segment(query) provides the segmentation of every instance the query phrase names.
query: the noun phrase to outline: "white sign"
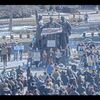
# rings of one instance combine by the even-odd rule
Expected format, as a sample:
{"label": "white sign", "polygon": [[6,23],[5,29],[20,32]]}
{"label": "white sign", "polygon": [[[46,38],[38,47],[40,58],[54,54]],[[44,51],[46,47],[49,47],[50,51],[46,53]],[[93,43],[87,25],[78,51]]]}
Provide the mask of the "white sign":
{"label": "white sign", "polygon": [[15,47],[14,45],[14,50],[17,51],[19,50],[19,46],[17,44]]}
{"label": "white sign", "polygon": [[19,45],[21,46],[17,45],[15,47],[14,45],[14,50],[19,51],[20,50],[24,50],[24,45]]}
{"label": "white sign", "polygon": [[47,43],[47,47],[55,47],[56,45],[56,41],[54,40],[48,40]]}
{"label": "white sign", "polygon": [[41,56],[40,53],[41,52],[33,52],[33,60],[36,61],[40,61]]}
{"label": "white sign", "polygon": [[61,33],[62,32],[62,28],[44,28],[42,31],[41,35],[47,35],[52,34]]}
{"label": "white sign", "polygon": [[24,45],[20,45],[22,46],[19,46],[19,50],[24,50]]}

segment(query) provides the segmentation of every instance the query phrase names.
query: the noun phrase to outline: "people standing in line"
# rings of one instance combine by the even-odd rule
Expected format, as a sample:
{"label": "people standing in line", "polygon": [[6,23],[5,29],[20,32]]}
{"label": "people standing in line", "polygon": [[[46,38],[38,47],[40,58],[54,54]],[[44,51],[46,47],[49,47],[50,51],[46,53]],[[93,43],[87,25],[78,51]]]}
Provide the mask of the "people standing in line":
{"label": "people standing in line", "polygon": [[80,65],[84,64],[83,63],[83,55],[84,51],[82,43],[78,46],[79,57],[80,61]]}
{"label": "people standing in line", "polygon": [[55,22],[53,18],[51,16],[49,19],[49,22],[45,24],[42,28],[58,28],[59,27],[60,29],[61,25],[59,23]]}
{"label": "people standing in line", "polygon": [[31,67],[28,67],[27,70],[27,80],[31,74]]}

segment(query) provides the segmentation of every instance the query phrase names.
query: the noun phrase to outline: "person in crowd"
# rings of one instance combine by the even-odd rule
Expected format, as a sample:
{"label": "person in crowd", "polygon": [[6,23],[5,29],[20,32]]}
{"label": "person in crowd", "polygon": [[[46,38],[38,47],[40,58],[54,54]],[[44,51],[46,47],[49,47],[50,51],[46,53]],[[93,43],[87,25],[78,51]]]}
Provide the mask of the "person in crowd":
{"label": "person in crowd", "polygon": [[24,59],[23,58],[24,46],[21,42],[19,45],[20,46],[19,55],[20,60]]}
{"label": "person in crowd", "polygon": [[11,95],[12,93],[10,89],[11,88],[9,88],[7,83],[5,83],[3,87],[3,91],[2,95]]}
{"label": "person in crowd", "polygon": [[78,86],[77,90],[80,95],[82,95],[86,90],[84,86],[83,87],[83,83],[80,83]]}
{"label": "person in crowd", "polygon": [[16,72],[14,68],[10,71],[10,77],[14,79],[16,79]]}
{"label": "person in crowd", "polygon": [[43,28],[57,28],[62,26],[58,23],[57,24],[51,16],[49,19],[49,22],[44,25]]}
{"label": "person in crowd", "polygon": [[2,49],[1,53],[3,62],[3,66],[7,66],[7,55],[8,51],[7,48],[7,44],[5,42],[2,47]]}
{"label": "person in crowd", "polygon": [[51,75],[54,71],[54,63],[53,62],[49,62],[49,64],[47,66],[47,71],[48,75]]}
{"label": "person in crowd", "polygon": [[48,59],[50,59],[55,62],[55,53],[53,48],[50,48],[48,55]]}
{"label": "person in crowd", "polygon": [[[41,62],[39,60],[35,60],[35,58],[33,59],[35,66],[36,64],[36,68],[40,67],[39,66],[39,62]],[[39,49],[37,48],[33,51],[36,53],[40,53]],[[40,57],[39,59],[41,59]]]}
{"label": "person in crowd", "polygon": [[67,22],[63,16],[61,16],[61,21],[58,23],[61,25],[62,29],[62,34],[60,36],[61,44],[62,48],[65,48],[66,46],[67,43],[68,45],[69,41],[69,37],[71,33],[71,26],[68,21]]}
{"label": "person in crowd", "polygon": [[14,48],[13,46],[14,52],[14,61],[18,60],[18,44],[17,40],[14,44]]}
{"label": "person in crowd", "polygon": [[58,64],[60,61],[62,54],[60,50],[58,48],[55,52],[56,63]]}
{"label": "person in crowd", "polygon": [[17,77],[18,78],[22,73],[23,75],[23,70],[19,64],[18,69],[16,69]]}
{"label": "person in crowd", "polygon": [[1,56],[2,49],[2,45],[0,43],[0,60],[2,63],[2,54]]}
{"label": "person in crowd", "polygon": [[32,65],[32,60],[33,52],[32,54],[33,49],[32,48],[32,44],[29,45],[28,56],[27,63],[27,67],[31,67]]}
{"label": "person in crowd", "polygon": [[7,55],[8,57],[8,61],[12,61],[11,60],[12,48],[10,44],[8,44],[7,47],[8,52]]}
{"label": "person in crowd", "polygon": [[89,17],[87,13],[84,15],[84,21],[87,22],[88,22],[88,19]]}
{"label": "person in crowd", "polygon": [[69,95],[80,95],[77,91],[75,86],[72,86],[71,91]]}
{"label": "person in crowd", "polygon": [[47,66],[47,62],[48,56],[46,51],[44,50],[42,54],[42,63],[44,68],[48,67]]}

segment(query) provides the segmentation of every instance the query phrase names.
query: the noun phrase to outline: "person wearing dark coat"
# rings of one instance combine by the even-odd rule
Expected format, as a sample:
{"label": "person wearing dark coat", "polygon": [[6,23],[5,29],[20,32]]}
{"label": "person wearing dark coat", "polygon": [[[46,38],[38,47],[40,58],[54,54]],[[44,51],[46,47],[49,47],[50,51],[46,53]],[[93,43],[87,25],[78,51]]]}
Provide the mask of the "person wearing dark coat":
{"label": "person wearing dark coat", "polygon": [[82,83],[80,84],[79,84],[77,89],[78,93],[80,93],[81,94],[85,92],[86,90]]}
{"label": "person wearing dark coat", "polygon": [[10,49],[12,49],[9,43],[7,47],[8,53],[7,52],[8,60],[9,62],[11,60],[11,56],[12,50]]}
{"label": "person wearing dark coat", "polygon": [[61,79],[63,83],[63,85],[67,85],[69,80],[69,78],[65,72],[62,72],[61,75]]}
{"label": "person wearing dark coat", "polygon": [[69,37],[71,33],[71,26],[68,21],[65,21],[65,19],[62,15],[61,20],[59,23],[60,24],[62,28],[62,32],[60,36],[60,39],[58,39],[62,41],[60,41],[63,49],[67,46],[65,45],[69,43]]}
{"label": "person wearing dark coat", "polygon": [[73,85],[72,90],[69,95],[80,95],[76,90],[76,89]]}
{"label": "person wearing dark coat", "polygon": [[1,95],[11,95],[12,93],[10,89],[11,88],[9,88],[7,83],[5,83],[3,89],[3,93],[2,91],[3,94]]}

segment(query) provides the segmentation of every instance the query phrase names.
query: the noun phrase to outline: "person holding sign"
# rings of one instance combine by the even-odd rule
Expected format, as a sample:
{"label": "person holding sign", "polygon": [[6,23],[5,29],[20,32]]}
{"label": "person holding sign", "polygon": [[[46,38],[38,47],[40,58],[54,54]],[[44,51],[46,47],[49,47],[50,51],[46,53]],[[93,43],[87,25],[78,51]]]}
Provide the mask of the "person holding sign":
{"label": "person holding sign", "polygon": [[59,23],[61,25],[62,29],[62,33],[60,34],[60,38],[61,42],[60,40],[62,48],[64,49],[66,46],[66,42],[68,45],[69,41],[69,37],[71,33],[71,26],[68,21],[67,22],[63,16],[62,15],[61,20]]}

